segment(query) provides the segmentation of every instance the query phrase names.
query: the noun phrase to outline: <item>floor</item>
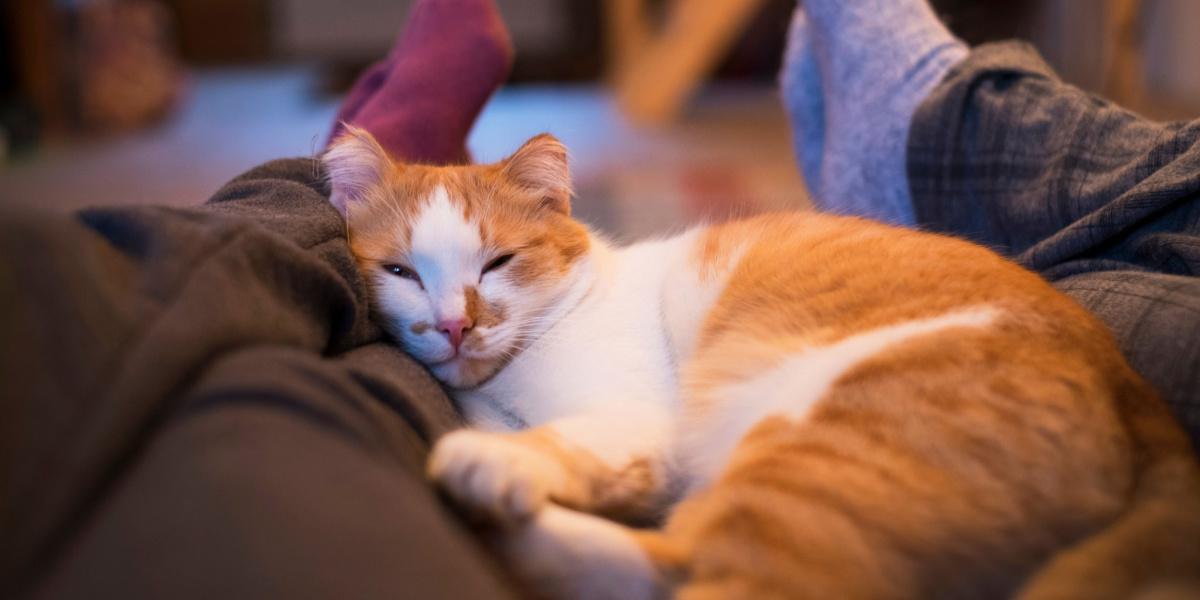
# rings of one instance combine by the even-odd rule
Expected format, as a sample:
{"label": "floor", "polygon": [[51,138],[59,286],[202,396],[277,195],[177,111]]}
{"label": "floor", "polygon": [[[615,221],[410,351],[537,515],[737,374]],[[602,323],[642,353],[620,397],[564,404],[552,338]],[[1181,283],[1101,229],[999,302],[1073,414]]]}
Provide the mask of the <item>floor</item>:
{"label": "floor", "polygon": [[[505,88],[491,101],[471,135],[468,145],[477,161],[499,160],[532,134],[548,130],[561,138],[571,150],[577,190],[576,214],[606,232],[622,238],[637,238],[674,229],[685,223],[771,209],[807,206],[804,186],[794,165],[786,120],[770,87],[709,90],[696,100],[679,123],[657,130],[638,129],[626,123],[601,87],[524,87]],[[171,120],[153,129],[117,137],[55,145],[0,169],[0,203],[33,205],[57,212],[91,205],[161,204],[194,205],[202,202],[225,181],[257,163],[279,157],[317,154],[336,108],[336,98],[318,98],[315,73],[298,67],[194,73],[189,82],[187,101]]]}

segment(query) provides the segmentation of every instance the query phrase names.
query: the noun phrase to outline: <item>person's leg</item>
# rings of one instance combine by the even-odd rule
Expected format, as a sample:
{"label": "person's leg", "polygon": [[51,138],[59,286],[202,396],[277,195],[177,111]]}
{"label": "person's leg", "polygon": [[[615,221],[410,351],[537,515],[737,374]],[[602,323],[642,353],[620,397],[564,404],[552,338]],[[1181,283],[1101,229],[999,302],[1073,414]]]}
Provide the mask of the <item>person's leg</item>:
{"label": "person's leg", "polygon": [[233,180],[201,208],[132,207],[88,210],[74,216],[0,213],[0,427],[0,598],[38,591],[40,597],[170,597],[416,596],[505,595],[494,568],[424,483],[423,464],[430,441],[462,423],[450,401],[424,369],[389,343],[370,320],[367,293],[315,160],[294,159],[269,163]]}
{"label": "person's leg", "polygon": [[1131,271],[1109,271],[1079,274],[1059,280],[1054,285],[1097,315],[1112,331],[1131,365],[1157,388],[1189,434],[1196,449],[1200,452],[1200,342],[1200,278]]}
{"label": "person's leg", "polygon": [[[966,53],[938,23],[924,0],[845,2],[806,1],[794,25],[782,79],[802,163],[820,208],[905,223],[968,238],[1002,251],[1052,280],[1098,271],[1129,270],[1190,276],[1200,273],[1200,124],[1156,124],[1061,82],[1030,48],[1017,44],[983,46]],[[1165,299],[1154,276],[1128,276],[1120,293],[1088,294],[1084,302],[1113,328],[1131,361],[1161,390],[1179,417],[1195,429],[1194,406],[1200,399],[1200,381],[1171,369],[1167,358],[1200,349],[1200,319]],[[1152,315],[1173,315],[1170,327]],[[1130,321],[1128,310],[1134,304],[1139,317]],[[838,170],[850,174],[839,179],[827,175]],[[859,187],[836,184],[848,178]]]}
{"label": "person's leg", "polygon": [[[45,596],[88,594],[179,597],[333,595],[504,595],[503,583],[424,485],[423,464],[430,440],[461,423],[448,398],[421,367],[381,341],[381,332],[368,318],[367,296],[317,161],[293,160],[266,164],[233,180],[204,207],[95,209],[70,217],[0,213],[0,329],[0,535],[0,597],[36,590]],[[392,142],[389,150],[403,159],[453,160],[460,155],[467,129],[508,63],[507,41],[490,0],[421,2],[408,31],[389,61],[369,73],[344,108],[353,120]],[[482,83],[448,70],[473,55]],[[408,127],[432,103],[438,104],[421,128]]]}
{"label": "person's leg", "polygon": [[918,222],[925,228],[965,237],[1005,252],[1024,265],[1063,285],[1112,328],[1130,361],[1155,385],[1196,440],[1200,440],[1200,425],[1196,413],[1200,392],[1195,365],[1184,364],[1200,352],[1200,313],[1185,296],[1200,291],[1200,171],[1200,123],[1155,123],[1060,81],[1029,46],[1011,43],[978,47],[933,90],[914,114],[908,146],[908,178]]}
{"label": "person's leg", "polygon": [[909,183],[919,224],[928,228],[964,236],[1002,250],[1053,280],[1080,272],[1122,268],[1194,276],[1200,272],[1200,123],[1155,123],[1061,81],[1031,47],[1017,42],[979,46],[929,94],[914,115],[907,151]]}
{"label": "person's leg", "polygon": [[914,110],[950,68],[967,55],[967,48],[942,26],[925,0],[805,0],[795,12],[780,80],[785,104],[791,120],[797,154],[815,205],[826,211],[866,216],[898,224],[913,225],[914,217],[905,174],[905,146]]}
{"label": "person's leg", "polygon": [[793,124],[799,158],[819,208],[924,227],[963,236],[1004,251],[1053,278],[1084,271],[1134,265],[1139,269],[1189,275],[1200,273],[1200,203],[1191,201],[1200,186],[1200,123],[1156,124],[1060,81],[1031,48],[1020,44],[985,45],[970,52],[939,24],[926,0],[806,0],[796,12],[781,80],[785,102]]}
{"label": "person's leg", "polygon": [[492,0],[420,0],[411,9],[408,22],[388,57],[365,72],[347,96],[332,128],[329,142],[341,134],[346,124],[357,126],[370,132],[393,157],[413,162],[448,163],[467,161],[465,140],[475,119],[487,100],[507,76],[512,59],[512,47],[506,29]]}
{"label": "person's leg", "polygon": [[[333,360],[295,348],[265,346],[224,353],[181,392],[181,401],[124,471],[45,577],[36,582],[32,598],[53,598],[507,598],[510,594],[504,581],[482,549],[441,503],[423,478],[425,440],[455,422],[449,411],[438,414],[412,394],[415,380],[436,391],[432,378],[394,346],[378,344],[346,353]],[[391,401],[405,407],[394,411]]]}
{"label": "person's leg", "polygon": [[366,102],[378,91],[385,81],[392,65],[391,54],[372,64],[356,78],[355,82],[339,105],[338,110],[326,139],[326,145],[338,136],[343,130],[346,123],[352,122]]}

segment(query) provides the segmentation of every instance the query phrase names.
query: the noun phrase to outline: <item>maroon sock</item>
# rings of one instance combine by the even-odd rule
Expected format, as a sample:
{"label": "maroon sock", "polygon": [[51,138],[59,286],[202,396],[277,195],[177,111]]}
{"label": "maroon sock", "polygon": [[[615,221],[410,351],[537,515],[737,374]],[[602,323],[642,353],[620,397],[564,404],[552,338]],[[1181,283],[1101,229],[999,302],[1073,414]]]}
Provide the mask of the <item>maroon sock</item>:
{"label": "maroon sock", "polygon": [[476,117],[491,94],[507,77],[512,58],[512,49],[508,34],[492,0],[419,0],[411,9],[408,23],[387,59],[373,67],[362,76],[343,105],[330,139],[341,133],[343,121],[368,130],[394,158],[440,164],[466,161],[465,140]]}
{"label": "maroon sock", "polygon": [[365,103],[375,94],[385,81],[392,62],[390,55],[374,63],[359,75],[351,89],[341,102],[328,139],[332,140],[340,133],[344,123],[351,122]]}

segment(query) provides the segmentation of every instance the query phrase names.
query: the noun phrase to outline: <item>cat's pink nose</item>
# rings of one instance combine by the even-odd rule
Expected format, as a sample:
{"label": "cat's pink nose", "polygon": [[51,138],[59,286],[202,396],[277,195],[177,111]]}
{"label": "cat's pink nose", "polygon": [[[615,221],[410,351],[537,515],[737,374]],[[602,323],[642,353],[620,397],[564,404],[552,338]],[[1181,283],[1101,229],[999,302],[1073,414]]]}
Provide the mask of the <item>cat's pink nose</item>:
{"label": "cat's pink nose", "polygon": [[446,335],[454,349],[457,351],[461,345],[463,334],[471,328],[472,324],[470,320],[466,318],[460,318],[456,319],[447,319],[439,321],[437,324],[438,329]]}

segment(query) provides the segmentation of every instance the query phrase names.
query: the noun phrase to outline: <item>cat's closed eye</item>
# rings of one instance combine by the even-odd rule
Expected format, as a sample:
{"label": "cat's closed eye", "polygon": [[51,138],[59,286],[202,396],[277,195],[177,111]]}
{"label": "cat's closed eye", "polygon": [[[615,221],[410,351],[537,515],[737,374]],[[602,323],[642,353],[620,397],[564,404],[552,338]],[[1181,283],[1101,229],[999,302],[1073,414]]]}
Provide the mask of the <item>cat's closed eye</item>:
{"label": "cat's closed eye", "polygon": [[507,254],[504,254],[495,258],[485,265],[481,273],[481,276],[499,268],[508,263],[515,256],[512,252]]}
{"label": "cat's closed eye", "polygon": [[411,280],[423,286],[420,276],[412,268],[397,264],[390,263],[382,265],[382,267],[385,271],[402,278]]}

